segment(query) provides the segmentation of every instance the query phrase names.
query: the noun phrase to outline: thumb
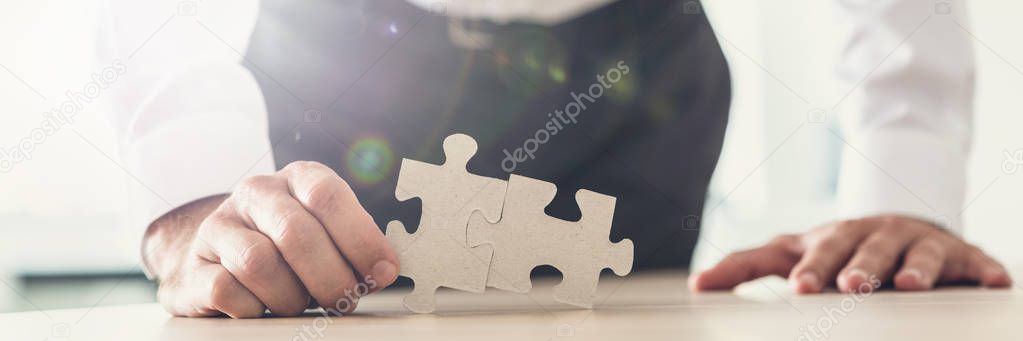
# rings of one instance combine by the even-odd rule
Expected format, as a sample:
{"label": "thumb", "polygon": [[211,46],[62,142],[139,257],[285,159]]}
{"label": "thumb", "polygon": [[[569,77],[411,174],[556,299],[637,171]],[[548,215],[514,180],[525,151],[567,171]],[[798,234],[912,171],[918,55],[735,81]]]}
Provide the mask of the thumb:
{"label": "thumb", "polygon": [[766,245],[756,248],[730,254],[721,261],[711,268],[689,278],[689,288],[695,292],[714,290],[732,289],[739,284],[765,276],[772,275],[787,277],[790,271],[799,260],[801,254],[797,237],[785,235],[777,238]]}

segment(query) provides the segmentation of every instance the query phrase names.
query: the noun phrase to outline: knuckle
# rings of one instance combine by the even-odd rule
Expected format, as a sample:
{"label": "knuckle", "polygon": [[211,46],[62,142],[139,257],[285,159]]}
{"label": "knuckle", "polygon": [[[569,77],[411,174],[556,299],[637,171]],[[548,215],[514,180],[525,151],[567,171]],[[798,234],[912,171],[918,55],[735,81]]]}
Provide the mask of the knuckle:
{"label": "knuckle", "polygon": [[238,291],[237,282],[229,272],[225,270],[220,270],[215,273],[210,280],[211,287],[209,293],[209,301],[211,306],[215,309],[222,311],[233,305],[233,297],[235,297]]}
{"label": "knuckle", "polygon": [[846,234],[854,232],[860,229],[862,225],[859,220],[845,220],[841,221],[834,225],[834,232],[840,234]]}
{"label": "knuckle", "polygon": [[897,255],[892,245],[882,242],[864,243],[859,249],[859,253],[860,252],[872,259],[894,259]]}
{"label": "knuckle", "polygon": [[337,184],[324,180],[320,180],[306,193],[304,200],[303,200],[309,208],[315,211],[324,212],[334,209],[338,203],[341,197],[341,188]]}
{"label": "knuckle", "polygon": [[210,216],[205,220],[201,223],[196,231],[196,236],[195,241],[201,241],[210,240],[213,236],[213,230],[214,226],[218,223],[214,217]]}
{"label": "knuckle", "polygon": [[827,251],[831,251],[836,250],[844,244],[840,238],[832,237],[826,237],[821,239],[816,243],[815,248],[816,249],[827,252]]}
{"label": "knuckle", "polygon": [[314,241],[309,239],[314,235],[310,230],[313,226],[300,223],[297,220],[297,214],[291,213],[284,217],[280,225],[279,231],[275,238],[276,242],[285,253],[297,253],[302,254],[303,250],[307,251],[312,250],[306,245],[313,245]]}
{"label": "knuckle", "polygon": [[774,237],[766,246],[773,249],[788,255],[793,255],[802,253],[804,249],[803,245],[804,241],[804,235],[790,234],[785,234]]}
{"label": "knuckle", "polygon": [[896,223],[890,223],[882,222],[877,225],[876,233],[883,234],[887,236],[904,236],[909,228],[910,227],[905,226],[901,226]]}
{"label": "knuckle", "polygon": [[275,230],[280,231],[280,235],[283,235],[287,230],[296,229],[301,229],[303,224],[300,220],[300,212],[294,209],[284,208],[274,208],[274,226],[271,227]]}
{"label": "knuckle", "polygon": [[247,276],[252,276],[258,278],[272,278],[272,274],[273,264],[276,258],[275,254],[276,250],[275,246],[269,242],[256,242],[245,248],[238,256],[238,271]]}
{"label": "knuckle", "polygon": [[303,161],[294,161],[285,166],[282,170],[283,172],[292,173],[296,173],[301,174],[301,173],[315,169],[323,168],[326,167],[317,162],[311,161]]}
{"label": "knuckle", "polygon": [[240,188],[248,190],[264,188],[268,186],[272,180],[272,177],[267,175],[255,175],[244,178],[239,184]]}
{"label": "knuckle", "polygon": [[796,235],[788,234],[784,234],[772,238],[768,243],[768,245],[781,246],[787,246],[791,244],[796,241],[798,237]]}
{"label": "knuckle", "polygon": [[212,213],[203,220],[199,225],[199,231],[201,232],[205,230],[209,234],[215,227],[222,226],[226,224],[230,221],[230,217],[229,213],[224,212],[217,210]]}
{"label": "knuckle", "polygon": [[917,258],[936,259],[944,256],[945,250],[942,244],[936,240],[932,239],[923,239],[917,243],[915,247],[913,252],[918,255],[923,256]]}
{"label": "knuckle", "polygon": [[879,218],[877,223],[879,227],[886,228],[892,228],[897,226],[901,224],[902,218],[896,216],[886,215]]}
{"label": "knuckle", "polygon": [[213,247],[209,245],[209,241],[217,240],[218,236],[218,228],[225,225],[227,221],[225,217],[218,213],[214,213],[209,216],[200,224],[195,233],[196,233],[195,237],[193,241],[193,245],[198,246]]}
{"label": "knuckle", "polygon": [[242,180],[237,187],[235,192],[233,194],[240,197],[243,200],[250,199],[266,191],[273,186],[274,180],[273,176],[261,175],[257,175],[248,177]]}
{"label": "knuckle", "polygon": [[935,239],[927,238],[920,241],[919,244],[922,249],[931,253],[938,253],[944,250],[942,243]]}

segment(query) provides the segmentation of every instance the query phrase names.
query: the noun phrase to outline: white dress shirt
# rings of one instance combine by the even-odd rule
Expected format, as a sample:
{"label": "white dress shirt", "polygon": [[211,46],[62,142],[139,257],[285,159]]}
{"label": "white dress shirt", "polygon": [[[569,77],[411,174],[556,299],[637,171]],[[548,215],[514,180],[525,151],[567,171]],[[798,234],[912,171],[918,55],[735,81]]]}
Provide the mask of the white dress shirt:
{"label": "white dress shirt", "polygon": [[[884,213],[896,213],[915,217],[959,230],[965,190],[965,172],[971,141],[975,75],[975,64],[971,40],[949,16],[953,13],[965,13],[965,1],[939,2],[908,0],[867,1],[863,0],[839,0],[842,16],[850,19],[851,28],[839,67],[840,80],[857,89],[847,101],[856,109],[841,117],[841,127],[847,141],[842,156],[837,201],[839,216],[852,218]],[[966,26],[965,16],[959,15],[957,21]]]}
{"label": "white dress shirt", "polygon": [[[240,65],[258,10],[258,1],[145,1],[109,0],[103,45],[106,59],[124,61],[128,68],[112,114],[124,166],[139,182],[134,221],[140,230],[169,210],[199,198],[228,192],[245,175],[271,173],[275,170],[267,130],[267,114],[261,92],[252,75]],[[846,142],[838,185],[838,209],[842,217],[858,217],[884,213],[902,214],[957,227],[964,194],[965,167],[970,141],[975,66],[970,42],[950,20],[927,20],[928,35],[915,35],[924,20],[941,10],[933,2],[913,0],[839,0],[841,16],[850,19],[852,33],[845,38],[839,76],[854,92],[844,102],[857,108],[841,115],[841,129]],[[500,22],[522,21],[542,23],[557,23],[613,0],[560,0],[557,7],[540,0],[446,1],[443,10],[447,15],[490,19]],[[407,0],[423,8],[437,10],[435,1]],[[962,0],[949,2],[950,10],[962,13]]]}

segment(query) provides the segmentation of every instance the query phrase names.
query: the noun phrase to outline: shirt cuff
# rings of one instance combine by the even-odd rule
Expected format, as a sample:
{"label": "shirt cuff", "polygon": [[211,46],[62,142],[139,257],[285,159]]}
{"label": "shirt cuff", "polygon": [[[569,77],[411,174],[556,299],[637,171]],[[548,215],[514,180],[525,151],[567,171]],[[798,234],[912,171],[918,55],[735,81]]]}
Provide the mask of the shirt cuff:
{"label": "shirt cuff", "polygon": [[950,146],[940,134],[907,127],[903,128],[888,128],[865,134],[845,145],[842,158],[843,165],[839,179],[837,198],[839,219],[852,219],[884,214],[894,214],[919,219],[958,232],[961,228],[961,208],[965,191],[965,172],[966,152],[955,146]]}

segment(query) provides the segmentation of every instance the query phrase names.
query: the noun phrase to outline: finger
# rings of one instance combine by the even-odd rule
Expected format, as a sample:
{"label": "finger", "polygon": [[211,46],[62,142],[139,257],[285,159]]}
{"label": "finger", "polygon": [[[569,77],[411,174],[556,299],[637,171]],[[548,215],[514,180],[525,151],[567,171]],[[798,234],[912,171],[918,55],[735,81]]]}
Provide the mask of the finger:
{"label": "finger", "polygon": [[997,287],[995,288],[1007,287],[1011,285],[1011,279],[1003,266],[985,253],[974,247],[969,247],[971,258],[971,268],[975,269],[975,279],[982,285],[988,287]]}
{"label": "finger", "polygon": [[731,289],[739,284],[762,277],[771,275],[786,276],[799,258],[798,247],[794,244],[798,242],[794,236],[783,236],[762,247],[731,254],[713,267],[690,278],[689,286],[691,290],[696,291]]}
{"label": "finger", "polygon": [[177,316],[187,316],[192,317],[225,315],[235,318],[252,318],[261,317],[265,311],[265,307],[259,299],[240,283],[221,265],[198,259],[199,264],[179,282],[168,284],[174,287],[170,290],[161,290],[160,300],[168,311]]}
{"label": "finger", "polygon": [[794,267],[789,276],[789,280],[796,292],[801,294],[818,293],[829,283],[834,279],[840,269],[849,259],[853,251],[863,238],[868,229],[859,222],[846,222],[837,226],[830,232],[811,244],[802,258]]}
{"label": "finger", "polygon": [[323,225],[344,256],[362,276],[373,276],[373,281],[363,280],[368,283],[378,283],[376,290],[388,285],[394,281],[398,273],[398,258],[390,244],[372,218],[359,202],[351,188],[332,170],[321,164],[312,162],[296,162],[290,164],[281,171],[288,180],[289,186],[296,199],[314,215]]}
{"label": "finger", "polygon": [[931,289],[942,274],[943,266],[946,260],[946,250],[939,240],[934,238],[926,237],[912,244],[907,251],[904,257],[903,264],[901,268],[894,278],[894,283],[897,290],[915,291]]}
{"label": "finger", "polygon": [[249,229],[236,217],[232,218],[215,212],[204,221],[197,235],[197,241],[208,246],[209,252],[199,251],[200,256],[210,261],[221,264],[237,279],[263,302],[275,315],[286,316],[296,316],[304,311],[309,301],[309,295],[295,274],[290,268],[271,240],[259,232]]}
{"label": "finger", "polygon": [[193,271],[185,273],[184,272],[161,279],[157,293],[157,300],[163,307],[166,311],[174,316],[185,317],[203,317],[220,315],[221,312],[211,309],[201,309],[197,304],[196,296],[189,290],[195,290],[183,284],[191,283],[191,280],[180,276],[195,276],[197,272]]}
{"label": "finger", "polygon": [[904,251],[914,238],[912,229],[893,227],[879,229],[874,233],[870,234],[856,249],[855,253],[838,276],[837,283],[840,290],[845,292],[852,293],[858,292],[863,293],[873,291],[892,275]]}
{"label": "finger", "polygon": [[984,287],[993,288],[1008,288],[1013,285],[1013,281],[1009,273],[1003,265],[986,254],[982,254],[984,261],[987,265],[981,274],[980,278],[980,282]]}
{"label": "finger", "polygon": [[232,201],[238,205],[237,209],[244,217],[249,217],[251,226],[257,229],[270,239],[313,298],[323,307],[333,307],[336,302],[345,298],[345,289],[352,290],[356,283],[356,278],[351,269],[332,242],[321,224],[298,202],[289,193],[285,179],[273,177],[262,177],[258,176],[246,179],[238,192],[243,193],[238,200]]}

